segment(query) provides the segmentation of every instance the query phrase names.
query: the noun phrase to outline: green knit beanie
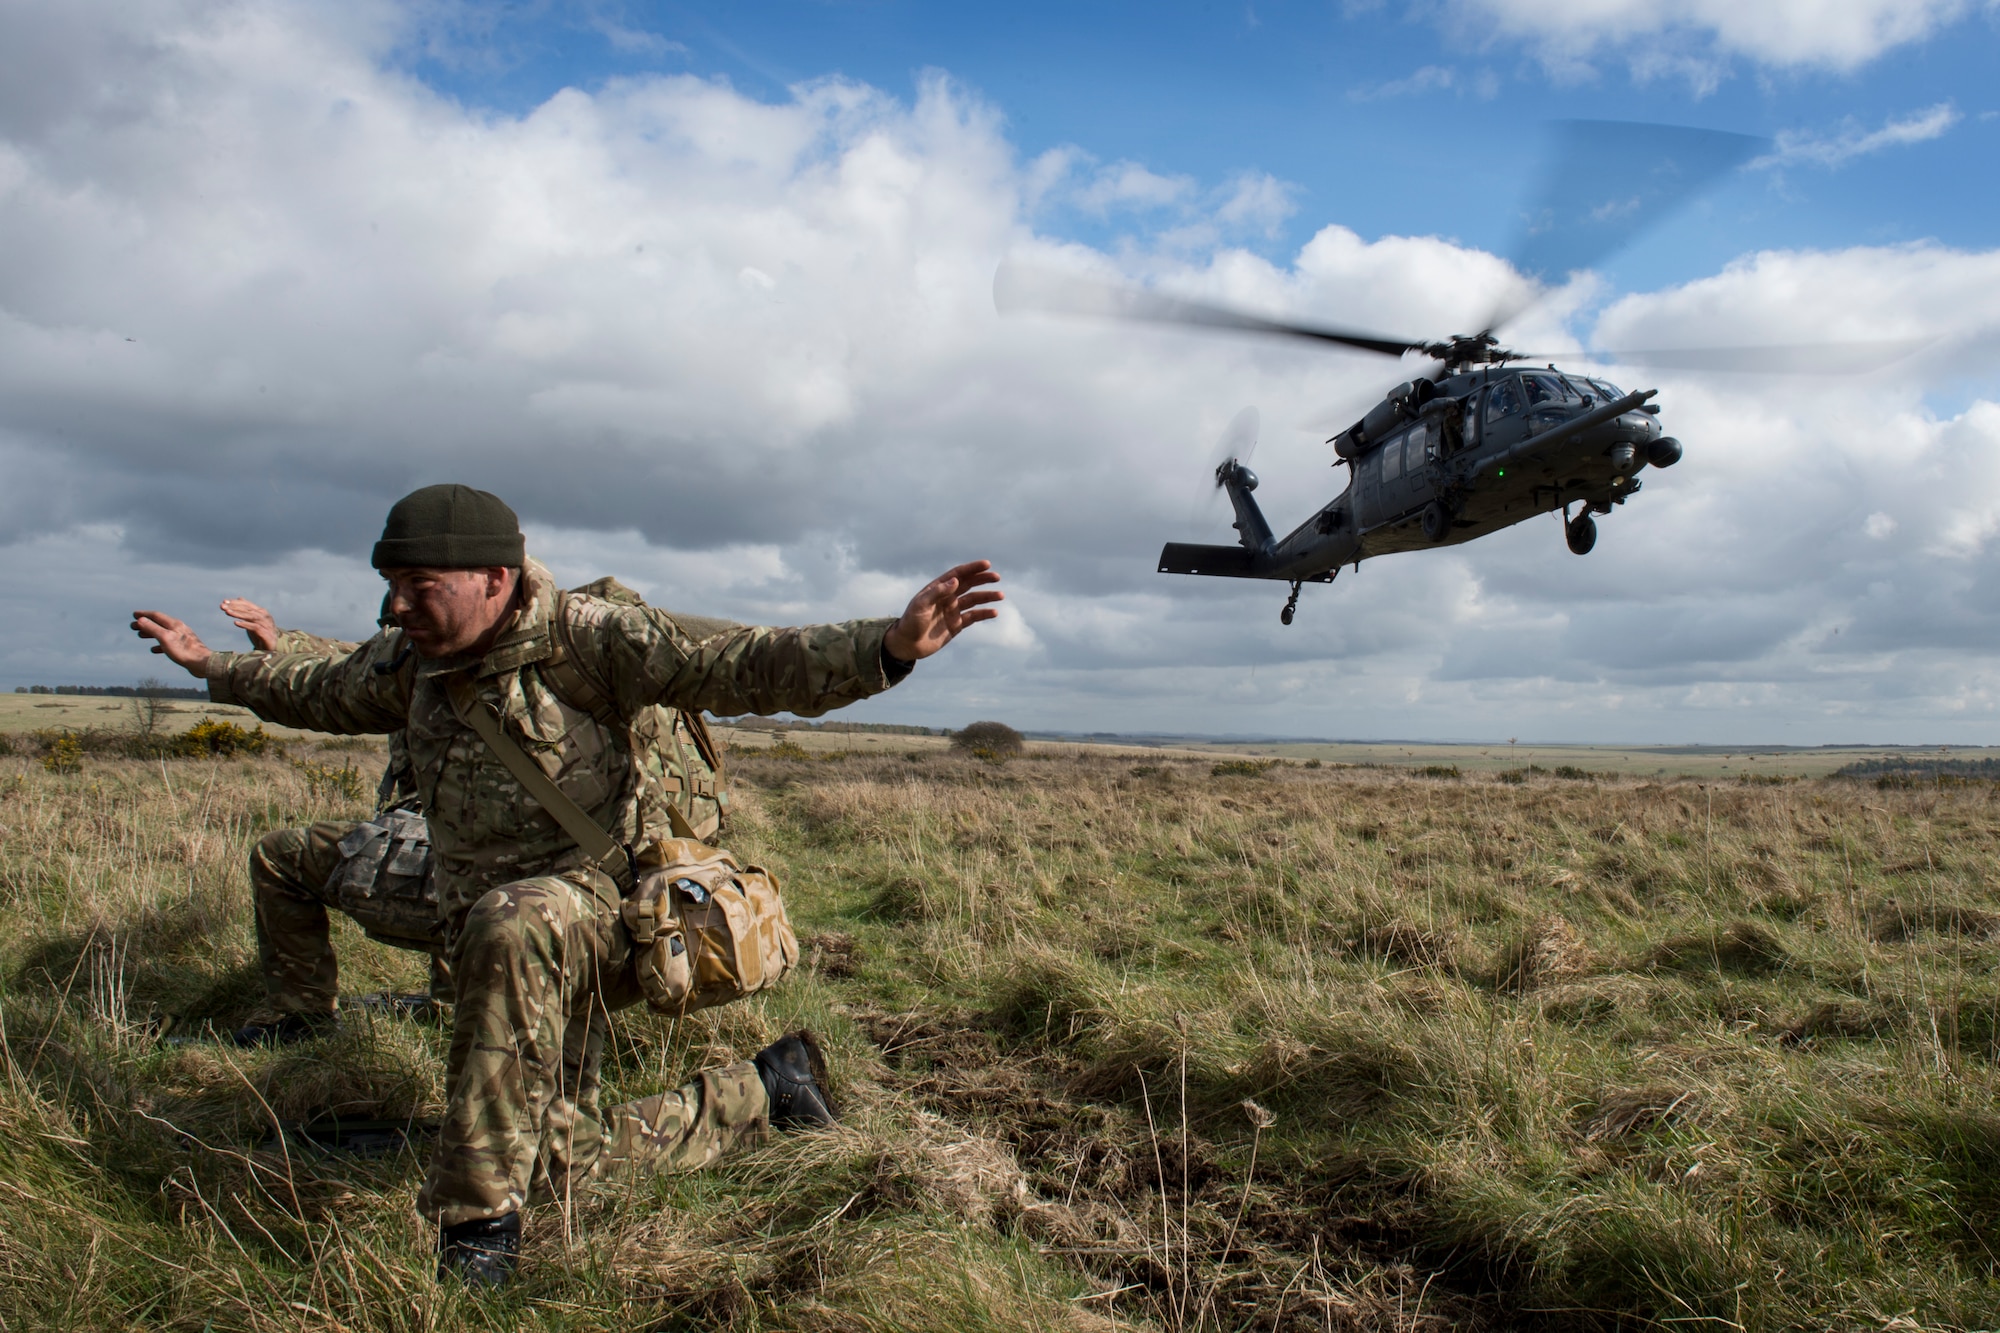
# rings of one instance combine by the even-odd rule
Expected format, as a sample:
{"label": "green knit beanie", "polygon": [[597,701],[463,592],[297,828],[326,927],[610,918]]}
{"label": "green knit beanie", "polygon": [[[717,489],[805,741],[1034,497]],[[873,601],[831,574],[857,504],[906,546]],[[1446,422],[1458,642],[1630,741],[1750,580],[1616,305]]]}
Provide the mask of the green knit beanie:
{"label": "green knit beanie", "polygon": [[418,489],[397,502],[389,512],[382,537],[373,547],[372,564],[376,569],[521,567],[525,559],[525,542],[515,512],[494,494],[461,485],[441,484]]}

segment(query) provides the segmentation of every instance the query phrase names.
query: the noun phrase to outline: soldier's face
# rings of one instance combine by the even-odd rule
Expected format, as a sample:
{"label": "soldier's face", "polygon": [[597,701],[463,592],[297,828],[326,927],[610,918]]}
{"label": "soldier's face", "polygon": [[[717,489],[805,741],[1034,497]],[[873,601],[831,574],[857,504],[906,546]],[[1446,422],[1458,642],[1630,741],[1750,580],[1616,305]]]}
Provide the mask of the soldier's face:
{"label": "soldier's face", "polygon": [[488,646],[512,607],[516,571],[508,569],[458,569],[402,568],[381,571],[389,586],[388,611],[414,648],[424,658],[442,658],[480,651]]}

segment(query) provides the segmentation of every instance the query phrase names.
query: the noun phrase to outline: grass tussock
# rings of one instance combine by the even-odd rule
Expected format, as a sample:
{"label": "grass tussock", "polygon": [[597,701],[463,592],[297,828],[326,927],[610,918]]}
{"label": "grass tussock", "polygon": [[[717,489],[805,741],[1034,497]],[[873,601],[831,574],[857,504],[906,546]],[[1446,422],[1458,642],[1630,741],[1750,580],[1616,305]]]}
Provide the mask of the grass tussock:
{"label": "grass tussock", "polygon": [[[432,1282],[429,1235],[410,1210],[420,1157],[329,1158],[272,1133],[279,1123],[323,1117],[426,1120],[439,1113],[442,1026],[354,1006],[339,1036],[274,1053],[169,1039],[239,1023],[259,1002],[242,858],[263,830],[363,810],[341,773],[373,755],[297,764],[241,755],[162,765],[89,752],[68,772],[23,754],[0,764],[0,1327],[900,1330],[904,1329],[1991,1328],[2000,1322],[1991,1238],[2000,1222],[2000,813],[1991,784],[1884,789],[1848,781],[1712,786],[1523,770],[1492,780],[1341,767],[1214,774],[1209,761],[799,756],[738,754],[735,850],[780,869],[806,965],[768,998],[675,1023],[628,1010],[605,1063],[610,1098],[643,1097],[803,1023],[825,1034],[847,1120],[832,1133],[784,1136],[696,1176],[608,1181],[530,1217],[524,1282],[492,1302]],[[423,989],[422,963],[341,926],[344,992]]]}

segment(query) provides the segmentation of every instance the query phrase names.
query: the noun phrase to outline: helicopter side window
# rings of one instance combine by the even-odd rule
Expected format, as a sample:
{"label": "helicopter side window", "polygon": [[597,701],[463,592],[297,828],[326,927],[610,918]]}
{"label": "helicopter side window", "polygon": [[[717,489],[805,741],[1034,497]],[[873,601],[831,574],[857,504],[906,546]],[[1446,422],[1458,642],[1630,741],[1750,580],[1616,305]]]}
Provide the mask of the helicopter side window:
{"label": "helicopter side window", "polygon": [[1502,382],[1489,389],[1486,400],[1486,420],[1489,424],[1519,412],[1521,408],[1520,397],[1512,380]]}
{"label": "helicopter side window", "polygon": [[1436,456],[1437,427],[1434,420],[1412,431],[1408,438],[1405,471],[1413,474]]}
{"label": "helicopter side window", "polygon": [[1598,380],[1589,381],[1603,397],[1606,402],[1614,401],[1623,396],[1623,391],[1606,381]]}
{"label": "helicopter side window", "polygon": [[1385,483],[1397,480],[1401,477],[1403,469],[1403,441],[1399,438],[1388,442],[1380,451],[1381,463],[1381,478]]}

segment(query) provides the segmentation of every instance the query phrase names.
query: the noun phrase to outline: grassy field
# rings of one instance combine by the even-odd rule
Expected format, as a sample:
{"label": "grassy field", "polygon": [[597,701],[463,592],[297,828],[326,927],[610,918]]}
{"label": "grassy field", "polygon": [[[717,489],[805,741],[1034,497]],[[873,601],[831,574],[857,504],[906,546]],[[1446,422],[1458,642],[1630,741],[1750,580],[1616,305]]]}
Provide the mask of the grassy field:
{"label": "grassy field", "polygon": [[[2000,805],[1990,784],[1891,790],[1860,782],[1438,777],[1385,768],[1280,767],[1215,775],[1212,759],[1054,752],[994,766],[932,749],[854,754],[862,745],[753,753],[736,753],[737,848],[780,869],[809,964],[769,998],[676,1023],[628,1011],[608,1067],[614,1097],[644,1095],[805,1022],[827,1035],[847,1121],[833,1133],[787,1135],[698,1176],[613,1182],[530,1219],[526,1278],[504,1298],[484,1302],[431,1282],[430,1236],[410,1212],[417,1158],[329,1159],[269,1138],[273,1124],[336,1109],[349,1116],[435,1115],[443,1030],[353,1006],[340,1037],[276,1053],[158,1041],[158,1022],[234,1024],[257,1003],[243,852],[263,829],[361,812],[295,763],[372,763],[372,753],[293,747],[290,759],[97,761],[60,776],[21,756],[0,763],[0,1327],[248,1329],[895,1329],[1992,1328],[1999,1326],[2000,1092]],[[420,961],[342,932],[343,991],[420,990]]]}

